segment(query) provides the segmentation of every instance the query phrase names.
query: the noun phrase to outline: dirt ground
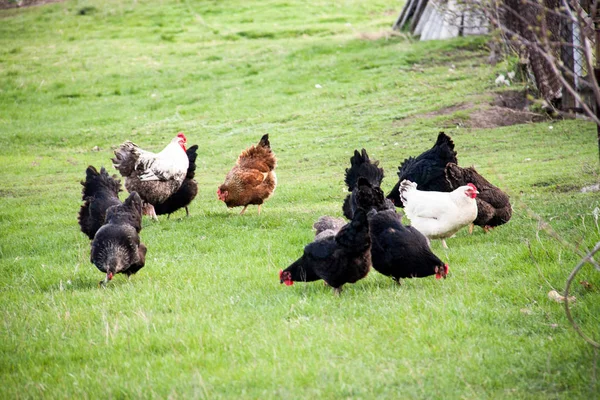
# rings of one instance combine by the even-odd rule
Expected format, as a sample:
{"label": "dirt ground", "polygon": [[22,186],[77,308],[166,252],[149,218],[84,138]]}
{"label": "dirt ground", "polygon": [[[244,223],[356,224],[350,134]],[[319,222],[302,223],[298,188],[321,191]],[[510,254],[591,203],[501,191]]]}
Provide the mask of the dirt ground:
{"label": "dirt ground", "polygon": [[[445,128],[453,127],[458,125],[463,127],[474,128],[491,128],[544,121],[549,119],[548,115],[533,112],[528,109],[532,103],[523,91],[508,91],[495,94],[495,98],[490,104],[476,105],[471,102],[460,103],[431,112],[413,116],[397,121],[403,126],[416,119],[437,117],[445,115],[451,116],[451,118],[441,124]],[[452,117],[452,115],[459,111],[467,111],[468,118],[464,116],[458,117]]]}

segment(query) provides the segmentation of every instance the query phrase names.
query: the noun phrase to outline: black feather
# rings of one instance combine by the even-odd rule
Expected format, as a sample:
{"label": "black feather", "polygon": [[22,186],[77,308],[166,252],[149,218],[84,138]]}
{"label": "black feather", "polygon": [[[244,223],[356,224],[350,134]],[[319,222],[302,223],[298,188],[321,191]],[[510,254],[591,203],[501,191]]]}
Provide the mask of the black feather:
{"label": "black feather", "polygon": [[427,239],[421,233],[411,226],[404,226],[401,221],[401,216],[393,210],[386,210],[375,214],[369,218],[372,246],[371,251],[373,268],[379,272],[396,280],[401,278],[424,277],[436,274],[436,267],[443,268],[444,264],[430,249]]}
{"label": "black feather", "polygon": [[129,276],[142,268],[145,264],[146,247],[140,242],[139,233],[141,229],[142,213],[142,200],[136,192],[132,192],[128,198],[121,204],[112,206],[106,211],[106,222],[97,232],[91,245],[90,261],[101,271],[108,274],[125,273]]}
{"label": "black feather", "polygon": [[455,146],[451,138],[443,132],[440,132],[436,141],[433,147],[416,157],[409,157],[399,166],[398,177],[398,182],[389,193],[387,197],[393,201],[396,206],[403,207],[400,197],[399,190],[400,183],[404,180],[409,180],[412,182],[417,183],[419,190],[428,191],[437,191],[448,192],[452,190],[445,176],[445,169],[448,162],[457,163],[457,153],[454,149]]}
{"label": "black feather", "polygon": [[[368,274],[371,262],[370,255],[370,245],[369,228],[366,214],[364,210],[360,209],[355,212],[354,219],[343,227],[335,236],[329,236],[321,240],[316,240],[305,247],[303,256],[282,272],[283,276],[292,276],[291,280],[309,281],[323,279],[331,286],[339,290],[346,283],[353,283],[363,278]],[[303,276],[305,279],[296,279]]]}
{"label": "black feather", "polygon": [[99,173],[94,166],[89,166],[86,170],[86,177],[85,181],[81,181],[82,188],[82,199],[84,203],[81,207],[79,212],[78,219],[81,231],[87,235],[92,240],[96,233],[104,223],[107,209],[112,206],[121,204],[118,194],[121,190],[121,185],[114,175],[111,177],[107,172],[103,166]]}
{"label": "black feather", "polygon": [[158,215],[171,214],[180,209],[185,207],[187,215],[187,207],[196,196],[198,192],[198,183],[194,180],[195,174],[198,145],[193,145],[187,149],[186,153],[188,157],[189,164],[186,177],[177,191],[171,195],[168,199],[161,203],[154,205],[155,213]]}

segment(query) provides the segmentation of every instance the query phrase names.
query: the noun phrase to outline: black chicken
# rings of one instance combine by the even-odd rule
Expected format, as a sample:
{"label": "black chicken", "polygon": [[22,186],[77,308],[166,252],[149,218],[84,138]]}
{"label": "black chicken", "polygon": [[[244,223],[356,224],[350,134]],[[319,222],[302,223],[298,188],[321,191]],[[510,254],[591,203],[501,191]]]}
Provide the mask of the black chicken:
{"label": "black chicken", "polygon": [[[350,159],[351,165],[345,172],[345,182],[350,193],[345,199],[343,205],[343,213],[346,218],[352,219],[355,210],[360,207],[364,208],[367,212],[370,209],[365,206],[357,203],[357,193],[360,189],[361,181],[363,186],[367,184],[369,185],[368,191],[374,195],[378,196],[380,191],[382,200],[384,197],[383,191],[379,188],[384,177],[384,170],[378,166],[378,161],[371,162],[366,150],[363,148],[360,153],[355,149],[354,154]],[[379,203],[380,207],[389,208],[393,208],[393,204],[384,202]],[[363,200],[367,200],[363,194]]]}
{"label": "black chicken", "polygon": [[316,240],[305,247],[302,257],[287,268],[279,273],[281,283],[292,285],[294,281],[310,282],[322,279],[330,286],[334,288],[334,293],[339,294],[344,283],[353,283],[363,278],[368,274],[371,264],[369,226],[366,213],[363,209],[358,209],[354,214],[353,220],[342,228],[335,236],[328,236],[320,240]]}
{"label": "black chicken", "polygon": [[411,157],[407,159],[400,165],[398,173],[399,178],[398,182],[387,196],[397,207],[403,207],[399,191],[400,183],[404,180],[408,180],[417,184],[420,191],[433,191],[448,192],[453,191],[446,179],[445,170],[448,163],[457,163],[457,153],[454,149],[455,146],[451,138],[443,132],[440,132],[436,142],[432,148],[426,151],[415,158]]}
{"label": "black chicken", "polygon": [[196,165],[195,163],[197,156],[198,145],[193,145],[185,151],[189,160],[189,164],[186,176],[178,190],[162,203],[156,204],[155,203],[154,208],[156,215],[161,215],[168,214],[167,220],[170,216],[170,215],[181,208],[185,208],[186,216],[189,216],[188,206],[198,193],[198,185],[194,178],[195,176]]}
{"label": "black chicken", "polygon": [[435,275],[437,279],[445,278],[449,270],[448,265],[443,262],[431,251],[426,237],[413,227],[402,225],[401,216],[393,210],[386,210],[369,217],[369,225],[372,244],[371,253],[373,268],[382,274],[391,277],[397,282],[402,278],[424,277]]}
{"label": "black chicken", "polygon": [[[426,237],[413,227],[402,225],[401,216],[397,214],[394,207],[386,208],[386,201],[380,188],[373,188],[367,181],[360,177],[358,185],[360,189],[356,193],[356,202],[367,210],[372,210],[367,214],[369,222],[369,229],[371,240],[371,256],[373,268],[384,275],[390,276],[398,283],[400,278],[425,277],[435,274],[438,279],[447,275],[448,268],[431,250]],[[320,228],[333,230],[336,228],[323,223]]]}
{"label": "black chicken", "polygon": [[140,241],[139,234],[141,230],[142,210],[142,200],[136,192],[132,192],[122,204],[111,206],[106,212],[106,222],[97,232],[91,245],[91,252],[90,261],[101,271],[106,273],[106,278],[99,284],[105,284],[112,279],[116,273],[125,273],[129,276],[144,267],[147,248]]}
{"label": "black chicken", "polygon": [[100,227],[104,224],[106,211],[110,206],[122,204],[117,194],[122,190],[120,182],[113,174],[112,178],[107,172],[103,166],[99,173],[94,166],[88,166],[86,170],[86,177],[85,181],[81,181],[82,188],[82,199],[84,203],[81,207],[79,212],[78,219],[81,230],[86,235],[92,240]]}

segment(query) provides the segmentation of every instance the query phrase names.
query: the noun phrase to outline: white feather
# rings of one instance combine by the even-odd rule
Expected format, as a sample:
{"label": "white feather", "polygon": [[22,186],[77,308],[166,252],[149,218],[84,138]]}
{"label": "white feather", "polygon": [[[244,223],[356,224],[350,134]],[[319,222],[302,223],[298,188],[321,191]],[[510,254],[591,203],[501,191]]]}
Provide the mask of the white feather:
{"label": "white feather", "polygon": [[185,152],[179,143],[179,138],[176,137],[158,154],[143,150],[138,147],[134,150],[137,154],[136,170],[140,171],[139,167],[141,164],[141,170],[139,176],[140,180],[145,181],[154,181],[159,180],[163,181],[170,180],[183,181],[186,175],[189,164],[189,160]]}
{"label": "white feather", "polygon": [[451,236],[463,227],[473,222],[477,216],[477,209],[476,200],[468,196],[465,192],[471,188],[467,186],[462,186],[451,192],[419,191],[411,181],[402,181],[408,183],[401,186],[401,196],[403,200],[405,214],[410,220],[412,225],[424,235],[431,239],[447,238]]}

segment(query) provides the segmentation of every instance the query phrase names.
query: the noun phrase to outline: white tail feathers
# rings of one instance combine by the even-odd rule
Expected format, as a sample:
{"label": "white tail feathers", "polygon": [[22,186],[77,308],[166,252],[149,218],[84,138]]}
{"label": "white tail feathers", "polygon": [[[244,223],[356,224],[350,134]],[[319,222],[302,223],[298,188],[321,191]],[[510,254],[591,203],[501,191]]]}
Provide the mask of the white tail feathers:
{"label": "white tail feathers", "polygon": [[412,191],[417,190],[417,184],[412,182],[408,180],[404,180],[400,183],[399,192],[400,198],[403,204],[406,206],[407,199],[406,196],[407,193]]}

